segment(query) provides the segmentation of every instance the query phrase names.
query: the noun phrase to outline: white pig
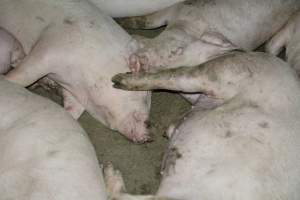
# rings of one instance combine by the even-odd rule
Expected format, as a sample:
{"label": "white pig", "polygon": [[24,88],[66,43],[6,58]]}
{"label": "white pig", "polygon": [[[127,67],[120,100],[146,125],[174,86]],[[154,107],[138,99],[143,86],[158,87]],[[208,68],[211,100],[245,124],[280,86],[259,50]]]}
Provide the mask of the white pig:
{"label": "white pig", "polygon": [[94,149],[85,132],[75,120],[66,112],[56,104],[44,98],[34,94],[19,86],[6,80],[1,75],[0,80],[0,158],[0,200],[68,200],[107,200],[106,190],[103,179],[102,171],[99,165]]}
{"label": "white pig", "polygon": [[120,27],[114,22],[112,18],[100,12],[101,11],[87,0],[53,0],[49,1],[39,0],[2,0],[0,4],[0,26],[14,36],[21,44],[27,56],[17,67],[6,75],[6,79],[24,86],[28,86],[46,75],[63,87],[64,103],[65,107],[76,120],[85,109],[97,119],[112,129],[117,130],[130,139],[137,142],[145,142],[149,137],[145,122],[148,118],[150,99],[146,92],[126,92],[114,89],[110,81],[111,75],[121,72],[127,72],[128,63],[127,58],[137,47],[136,42]]}
{"label": "white pig", "polygon": [[266,47],[266,51],[270,53],[275,55],[279,54],[283,47],[286,47],[286,52],[287,60],[298,73],[299,75],[300,71],[300,11],[298,11],[278,33],[276,33],[274,37],[267,43]]}
{"label": "white pig", "polygon": [[[114,77],[115,87],[132,90],[143,90],[164,89],[195,93],[200,92],[206,95],[203,100],[204,104],[198,103],[173,131],[163,164],[163,178],[156,196],[162,197],[187,200],[300,200],[300,194],[300,97],[300,85],[296,73],[290,66],[280,59],[264,53],[249,53],[233,52],[196,67],[171,69],[154,73],[121,74]],[[122,199],[144,199],[141,197],[136,197],[121,193],[117,198]],[[118,177],[109,179],[118,181]]]}
{"label": "white pig", "polygon": [[142,44],[140,49],[130,56],[130,66],[132,71],[139,71],[140,69],[149,70],[157,68],[168,68],[182,66],[194,66],[202,63],[228,51],[238,48],[245,50],[251,50],[256,48],[271,37],[288,19],[300,6],[300,0],[205,0],[187,0],[150,15],[146,16],[125,19],[119,23],[127,27],[140,28],[155,28],[167,24],[166,29],[158,36],[153,39],[143,39]]}
{"label": "white pig", "polygon": [[102,10],[108,14],[113,17],[126,17],[144,15],[152,13],[156,11],[161,10],[174,4],[184,1],[185,0],[87,0],[93,3]]}

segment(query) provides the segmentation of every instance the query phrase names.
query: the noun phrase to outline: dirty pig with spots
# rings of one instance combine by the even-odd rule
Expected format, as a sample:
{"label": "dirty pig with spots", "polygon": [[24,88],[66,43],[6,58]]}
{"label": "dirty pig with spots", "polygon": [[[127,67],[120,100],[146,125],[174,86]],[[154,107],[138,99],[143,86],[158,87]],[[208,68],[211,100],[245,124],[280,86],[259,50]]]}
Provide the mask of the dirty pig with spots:
{"label": "dirty pig with spots", "polygon": [[0,147],[1,151],[0,158],[0,199],[11,200],[60,200],[64,199],[83,200],[107,200],[106,190],[103,179],[102,170],[99,166],[94,149],[88,138],[87,134],[73,118],[58,105],[45,98],[32,93],[16,84],[9,82],[0,75]]}
{"label": "dirty pig with spots", "polygon": [[88,0],[94,4],[109,15],[113,17],[122,17],[137,16],[149,14],[159,10],[163,9],[179,2],[183,2],[185,0],[150,0],[152,1],[146,0],[125,0],[127,1],[121,0]]}
{"label": "dirty pig with spots", "polygon": [[100,12],[101,11],[87,0],[54,0],[50,1],[36,0],[5,0],[0,2],[0,26],[13,35],[21,44],[27,56],[20,64],[6,75],[6,79],[24,86],[28,86],[45,76],[56,82],[63,87],[64,106],[76,120],[85,109],[93,116],[111,129],[117,130],[130,139],[136,142],[143,142],[149,140],[148,131],[145,122],[148,118],[149,111],[150,97],[146,92],[129,92],[113,89],[110,79],[114,74],[128,71],[128,62],[126,58],[136,50],[137,44],[112,18]]}
{"label": "dirty pig with spots", "polygon": [[[164,159],[162,171],[163,177],[157,195],[163,197],[193,200],[230,200],[234,199],[245,200],[264,200],[268,199],[277,200],[300,200],[300,194],[300,136],[299,132],[300,128],[300,85],[296,72],[286,63],[280,59],[264,53],[252,53],[232,52],[195,67],[184,67],[165,70],[150,73],[122,74],[116,75],[113,79],[115,87],[130,90],[145,90],[164,89],[192,93],[200,92],[206,96],[205,104],[197,103],[180,123],[173,127],[170,133],[170,142]],[[120,193],[120,199],[129,195]],[[142,199],[133,197],[130,199]]]}
{"label": "dirty pig with spots", "polygon": [[287,60],[297,72],[299,75],[300,73],[300,11],[298,11],[288,22],[281,30],[276,33],[274,37],[267,43],[266,47],[266,51],[270,53],[275,55],[279,54],[281,50],[285,47],[286,47],[286,54]]}
{"label": "dirty pig with spots", "polygon": [[202,63],[228,51],[238,48],[246,50],[251,50],[256,48],[272,36],[288,19],[296,10],[300,8],[300,1],[296,0],[228,0],[187,0],[150,15],[140,17],[126,18],[120,22],[124,27],[149,29],[167,25],[166,29],[159,35],[153,39],[142,38],[140,49],[130,56],[130,66],[132,71],[147,70],[162,68],[172,68],[182,66],[194,66]]}

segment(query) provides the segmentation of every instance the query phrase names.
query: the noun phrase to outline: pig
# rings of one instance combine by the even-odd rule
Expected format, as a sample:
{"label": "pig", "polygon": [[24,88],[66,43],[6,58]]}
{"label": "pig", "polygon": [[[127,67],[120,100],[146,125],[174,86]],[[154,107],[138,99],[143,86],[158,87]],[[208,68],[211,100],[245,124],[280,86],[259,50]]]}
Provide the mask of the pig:
{"label": "pig", "polygon": [[273,36],[271,40],[267,43],[266,47],[266,51],[274,55],[278,55],[283,48],[286,47],[286,53],[287,61],[300,75],[300,11],[298,11],[288,22],[280,31]]}
{"label": "pig", "polygon": [[[261,52],[237,52],[233,51],[198,66],[190,67],[181,67],[148,73],[142,72],[134,74],[120,74],[113,77],[114,87],[129,90],[145,90],[164,89],[192,93],[202,92],[203,96],[203,101],[197,103],[175,128],[171,129],[171,138],[162,165],[162,180],[156,195],[160,197],[188,200],[264,200],[268,199],[277,200],[300,200],[300,136],[299,132],[300,128],[300,86],[297,74],[286,62],[269,54]],[[111,177],[108,182],[110,187],[121,188],[111,184],[115,182],[120,183],[118,174],[109,173]],[[140,197],[134,197],[122,192],[117,195],[117,199],[144,199]]]}
{"label": "pig", "polygon": [[64,106],[69,113],[77,120],[85,109],[94,117],[105,125],[112,129],[120,132],[129,139],[135,142],[146,142],[149,138],[148,129],[145,123],[148,119],[150,100],[148,92],[129,92],[113,89],[110,79],[114,74],[128,71],[128,57],[137,47],[137,42],[118,25],[113,19],[102,12],[90,2],[85,0],[55,0],[51,1],[37,0],[12,0],[0,2],[0,27],[12,34],[21,43],[26,56],[15,68],[6,74],[6,79],[24,86],[28,86],[45,76],[59,84],[63,88]]}
{"label": "pig", "polygon": [[150,29],[166,25],[166,29],[159,35],[153,39],[149,39],[145,38],[141,40],[140,48],[129,57],[129,64],[131,71],[135,72],[143,69],[147,71],[162,68],[175,68],[181,66],[195,66],[229,51],[236,49],[253,50],[270,38],[274,33],[278,31],[295,11],[300,8],[300,1],[296,0],[263,0],[188,0],[176,4],[161,11],[145,16],[129,18],[120,21],[120,24],[126,27]]}
{"label": "pig", "polygon": [[185,0],[150,0],[152,1],[146,0],[125,0],[127,1],[121,0],[87,0],[94,4],[109,15],[113,17],[124,17],[137,16],[149,14],[163,9],[171,6],[179,2],[183,2]]}
{"label": "pig", "polygon": [[85,132],[77,122],[63,109],[58,105],[45,98],[32,93],[20,86],[8,81],[1,75],[0,78],[0,112],[1,116],[0,123],[0,148],[1,152],[0,157],[0,189],[1,199],[20,200],[60,200],[64,199],[83,200],[107,200],[106,190],[103,178],[102,170],[99,165],[94,149]]}

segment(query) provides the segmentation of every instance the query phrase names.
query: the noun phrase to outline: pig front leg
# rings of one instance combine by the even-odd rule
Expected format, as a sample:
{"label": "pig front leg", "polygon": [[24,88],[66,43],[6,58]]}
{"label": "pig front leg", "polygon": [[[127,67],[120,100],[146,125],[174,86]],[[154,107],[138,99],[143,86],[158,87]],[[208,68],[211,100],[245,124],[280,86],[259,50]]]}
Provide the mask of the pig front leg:
{"label": "pig front leg", "polygon": [[265,48],[266,52],[267,52],[273,55],[278,55],[288,43],[290,40],[291,39],[294,27],[294,25],[293,23],[289,23],[283,27],[278,33],[276,33],[266,45]]}
{"label": "pig front leg", "polygon": [[20,62],[25,56],[22,46],[15,38],[13,38],[15,37],[5,30],[1,28],[0,29],[0,74],[4,74],[8,72],[10,70],[11,66],[14,66]]}
{"label": "pig front leg", "polygon": [[63,101],[64,107],[69,114],[76,120],[81,116],[85,109],[82,105],[68,90],[64,89],[62,89]]}
{"label": "pig front leg", "polygon": [[120,194],[126,192],[124,181],[122,175],[120,171],[114,169],[112,163],[108,163],[104,169],[104,179],[106,186],[107,193],[110,199],[117,199],[122,195]]}
{"label": "pig front leg", "polygon": [[30,85],[37,81],[39,79],[45,76],[49,73],[53,63],[52,56],[56,54],[55,53],[51,51],[51,43],[47,42],[47,38],[41,38],[34,48],[33,49],[18,66],[7,73],[6,78],[8,80],[23,86],[25,87]]}
{"label": "pig front leg", "polygon": [[284,27],[267,43],[266,47],[266,51],[274,55],[276,55],[280,53],[284,46],[285,48],[286,46],[286,53],[287,61],[297,72],[299,75],[300,69],[300,65],[299,67],[300,61],[300,47],[299,43],[300,43],[299,37],[300,33],[300,12],[299,12],[294,15]]}
{"label": "pig front leg", "polygon": [[134,72],[142,70],[147,71],[151,71],[164,68],[173,68],[181,66],[194,66],[198,65],[225,53],[231,50],[237,49],[237,47],[229,41],[226,37],[221,34],[217,32],[211,31],[206,31],[202,34],[200,38],[187,34],[184,29],[176,26],[165,31],[157,37],[145,43],[143,47],[137,50],[134,54],[130,55],[129,60],[129,68]]}

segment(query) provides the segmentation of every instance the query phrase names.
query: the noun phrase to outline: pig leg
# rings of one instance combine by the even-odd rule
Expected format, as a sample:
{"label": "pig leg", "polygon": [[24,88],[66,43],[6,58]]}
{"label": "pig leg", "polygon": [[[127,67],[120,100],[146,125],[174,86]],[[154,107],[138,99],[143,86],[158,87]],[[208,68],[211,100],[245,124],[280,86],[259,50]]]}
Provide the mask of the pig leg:
{"label": "pig leg", "polygon": [[276,34],[272,38],[266,45],[265,49],[266,51],[267,52],[274,55],[278,55],[287,44],[291,38],[293,33],[294,25],[294,23],[288,23]]}
{"label": "pig leg", "polygon": [[10,33],[5,30],[1,28],[0,29],[0,74],[4,74],[8,72],[10,70],[11,66],[17,63],[22,59],[23,59],[25,55],[23,49],[21,45]]}
{"label": "pig leg", "polygon": [[160,27],[168,24],[169,21],[174,18],[179,7],[179,5],[175,5],[167,8],[149,15],[136,17],[121,18],[116,21],[122,26],[126,28],[139,29],[152,29]]}
{"label": "pig leg", "polygon": [[121,174],[120,171],[114,169],[112,164],[111,163],[107,163],[109,164],[104,168],[104,180],[106,184],[106,186],[107,192],[110,198],[111,199],[115,199],[121,195],[121,193],[125,192],[126,191],[124,182]]}
{"label": "pig leg", "polygon": [[[61,71],[57,72],[58,66],[62,66],[58,69],[62,69],[65,65],[70,65],[66,59],[62,59],[62,56],[68,56],[76,54],[76,48],[71,44],[77,44],[74,42],[77,38],[73,33],[74,31],[73,26],[69,26],[65,24],[62,26],[49,26],[45,29],[32,50],[20,64],[6,75],[7,79],[23,86],[28,86],[32,84],[41,78],[49,74],[55,75]],[[61,35],[62,32],[70,33],[69,34]]]}
{"label": "pig leg", "polygon": [[[151,73],[140,72],[136,74],[128,73],[115,75],[112,79],[115,88],[127,90],[137,90],[141,91],[146,90],[164,89],[189,93],[202,93],[213,99],[223,101],[233,97],[238,92],[239,86],[241,80],[246,80],[254,74],[248,65],[237,65],[222,63],[223,62],[213,65],[201,65],[194,67],[181,67],[173,69],[163,70]],[[235,53],[235,55],[240,53]],[[253,67],[255,67],[253,63]]]}
{"label": "pig leg", "polygon": [[46,43],[48,42],[43,42],[43,40],[40,40],[36,45],[32,51],[30,53],[18,66],[9,72],[6,76],[6,78],[10,81],[14,82],[21,85],[25,87],[30,85],[35,82],[39,79],[47,75],[50,71],[50,64],[49,59],[51,59],[50,56],[54,54],[53,53],[51,54],[47,49],[52,48],[50,47],[46,47],[46,45],[51,45]]}
{"label": "pig leg", "polygon": [[73,118],[77,120],[82,114],[84,111],[85,110],[83,106],[79,102],[68,90],[64,89],[62,89],[63,101],[64,107],[69,114],[70,112],[70,114]]}
{"label": "pig leg", "polygon": [[200,92],[205,90],[204,87],[201,91],[201,86],[208,84],[204,82],[202,83],[200,78],[201,74],[201,67],[197,66],[198,67],[189,67],[191,68],[182,67],[173,69],[163,70],[151,73],[142,72],[135,74],[129,73],[123,74],[119,74],[115,75],[112,79],[115,88],[127,90],[144,91],[150,90],[163,89],[178,91],[190,93],[195,93]]}

